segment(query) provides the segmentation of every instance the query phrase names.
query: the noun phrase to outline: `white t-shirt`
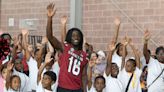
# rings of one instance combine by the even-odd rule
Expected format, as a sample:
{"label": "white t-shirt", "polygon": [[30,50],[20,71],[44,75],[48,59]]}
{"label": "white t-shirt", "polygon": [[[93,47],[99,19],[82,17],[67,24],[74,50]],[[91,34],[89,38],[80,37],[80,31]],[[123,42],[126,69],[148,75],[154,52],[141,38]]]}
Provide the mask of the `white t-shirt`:
{"label": "white t-shirt", "polygon": [[[56,92],[58,84],[58,77],[60,68],[58,64],[58,62],[55,62],[53,65],[51,70],[49,71],[53,71],[56,75],[56,79],[57,77],[55,84],[52,85],[53,92]],[[44,69],[42,73],[42,76],[43,78],[43,74],[48,70]]]}
{"label": "white t-shirt", "polygon": [[123,92],[123,86],[119,79],[111,77],[111,75],[107,76],[105,72],[104,74],[104,78],[106,79],[106,85],[105,92]]}
{"label": "white t-shirt", "polygon": [[[164,70],[164,64],[160,63],[158,60],[151,58],[150,59],[148,66],[148,70],[147,83],[148,87],[157,77],[157,75],[158,77],[161,72],[163,68]],[[148,88],[148,92],[164,92],[164,71],[163,73],[152,85]]]}
{"label": "white t-shirt", "polygon": [[37,65],[37,61],[31,57],[30,57],[29,61],[27,63],[29,68],[29,72],[30,84],[28,84],[32,87],[29,87],[33,90],[36,90],[37,82],[38,69]]}
{"label": "white t-shirt", "polygon": [[118,64],[116,65],[120,68],[118,69],[121,70],[122,58],[123,57],[119,56],[115,51],[114,54],[112,56],[112,62]]}
{"label": "white t-shirt", "polygon": [[146,63],[145,57],[144,56],[140,58],[141,63],[142,67],[143,70],[144,66],[148,65]]}
{"label": "white t-shirt", "polygon": [[88,86],[87,87],[87,92],[97,92],[93,85],[92,85],[89,91]]}
{"label": "white t-shirt", "polygon": [[[51,91],[43,88],[41,82],[39,82],[39,85],[37,87],[36,92],[57,92],[55,91]],[[52,89],[54,90],[53,87]]]}
{"label": "white t-shirt", "polygon": [[13,75],[16,75],[20,77],[21,81],[21,86],[20,91],[23,92],[31,91],[31,89],[29,83],[30,83],[29,78],[26,74],[19,72],[14,69],[13,70]]}
{"label": "white t-shirt", "polygon": [[[130,83],[128,90],[128,92],[141,92],[140,79],[140,78],[142,71],[140,70],[136,67],[136,68],[134,72],[133,77]],[[131,76],[131,75],[128,74],[125,70],[125,68],[119,73],[118,78],[121,82],[123,85],[123,89],[125,90],[129,81],[129,80]]]}
{"label": "white t-shirt", "polygon": [[16,91],[10,88],[9,88],[7,91],[6,86],[4,92],[23,92],[21,91]]}

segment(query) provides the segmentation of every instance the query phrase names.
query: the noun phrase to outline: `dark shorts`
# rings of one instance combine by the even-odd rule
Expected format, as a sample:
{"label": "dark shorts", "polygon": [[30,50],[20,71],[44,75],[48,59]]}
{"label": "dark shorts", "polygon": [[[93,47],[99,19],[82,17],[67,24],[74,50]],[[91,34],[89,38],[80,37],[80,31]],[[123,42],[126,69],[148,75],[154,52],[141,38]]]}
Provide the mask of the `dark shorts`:
{"label": "dark shorts", "polygon": [[57,92],[83,92],[82,89],[75,90],[71,90],[59,87],[57,88]]}

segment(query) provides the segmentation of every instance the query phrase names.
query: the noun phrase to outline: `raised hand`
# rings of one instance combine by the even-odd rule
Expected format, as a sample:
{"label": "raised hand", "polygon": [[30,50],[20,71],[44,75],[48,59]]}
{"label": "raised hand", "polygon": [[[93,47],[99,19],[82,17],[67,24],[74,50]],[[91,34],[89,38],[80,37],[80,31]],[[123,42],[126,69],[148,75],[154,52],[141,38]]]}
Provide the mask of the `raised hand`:
{"label": "raised hand", "polygon": [[125,46],[127,46],[130,40],[130,37],[129,39],[126,35],[121,43]]}
{"label": "raised hand", "polygon": [[55,4],[54,3],[50,3],[47,7],[47,16],[49,17],[53,17],[55,15],[56,11]]}
{"label": "raised hand", "polygon": [[68,17],[67,16],[63,16],[61,19],[61,24],[64,24],[62,25],[66,24]]}
{"label": "raised hand", "polygon": [[20,32],[22,32],[22,35],[26,35],[29,34],[29,31],[25,29],[24,29]]}
{"label": "raised hand", "polygon": [[115,24],[115,25],[119,26],[121,22],[119,18],[115,18],[114,22]]}
{"label": "raised hand", "polygon": [[48,41],[47,37],[43,37],[42,40],[41,44],[42,42],[42,44],[46,44]]}
{"label": "raised hand", "polygon": [[114,51],[116,47],[115,43],[114,42],[113,40],[110,46],[109,44],[109,51]]}
{"label": "raised hand", "polygon": [[51,58],[52,53],[50,52],[49,51],[46,55],[45,60],[46,65],[47,64],[52,61],[53,58]]}
{"label": "raised hand", "polygon": [[20,42],[16,36],[13,37],[13,42],[14,46],[18,46]]}
{"label": "raised hand", "polygon": [[151,36],[150,37],[150,33],[147,29],[144,34],[144,40],[147,41],[149,40]]}
{"label": "raised hand", "polygon": [[141,53],[139,49],[136,49],[136,53],[140,58],[141,54]]}
{"label": "raised hand", "polygon": [[130,46],[134,46],[134,44],[131,38],[130,39],[129,37],[128,42]]}

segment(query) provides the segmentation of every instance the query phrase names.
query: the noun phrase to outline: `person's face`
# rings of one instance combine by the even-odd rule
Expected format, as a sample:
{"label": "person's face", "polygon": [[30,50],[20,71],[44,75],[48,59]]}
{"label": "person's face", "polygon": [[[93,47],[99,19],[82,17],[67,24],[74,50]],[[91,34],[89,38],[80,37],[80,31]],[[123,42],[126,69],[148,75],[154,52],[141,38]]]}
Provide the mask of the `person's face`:
{"label": "person's face", "polygon": [[126,72],[132,73],[135,69],[135,67],[133,63],[129,60],[128,60],[125,65],[125,68]]}
{"label": "person's face", "polygon": [[105,57],[100,55],[99,54],[98,59],[101,61],[105,60]]}
{"label": "person's face", "polygon": [[7,73],[7,68],[4,68],[2,71],[2,76],[5,80],[6,79]]}
{"label": "person's face", "polygon": [[21,72],[23,70],[23,66],[21,61],[18,60],[18,62],[16,59],[15,64],[15,68],[16,70]]}
{"label": "person's face", "polygon": [[119,69],[117,65],[118,64],[112,64],[112,67],[111,76],[117,78],[118,72],[119,74]]}
{"label": "person's face", "polygon": [[31,52],[33,51],[33,46],[32,45],[28,45],[28,51]]}
{"label": "person's face", "polygon": [[105,88],[105,84],[103,79],[100,78],[96,79],[95,83],[94,84],[94,85],[96,89],[96,91],[100,92]]}
{"label": "person's face", "polygon": [[91,51],[92,53],[93,49],[92,45],[89,45],[89,51]]}
{"label": "person's face", "polygon": [[157,60],[162,63],[164,63],[164,51],[162,50],[161,50],[157,53],[156,57],[157,55]]}
{"label": "person's face", "polygon": [[47,88],[51,87],[52,81],[51,77],[47,75],[44,75],[42,80],[42,84],[43,88]]}
{"label": "person's face", "polygon": [[79,44],[81,40],[80,36],[78,31],[73,31],[72,34],[71,43],[75,46],[79,45]]}
{"label": "person's face", "polygon": [[85,47],[86,51],[89,51],[89,45],[87,44],[85,44]]}
{"label": "person's face", "polygon": [[6,39],[9,45],[11,42],[11,40],[9,36],[7,35],[3,37],[5,38],[3,39]]}
{"label": "person's face", "polygon": [[91,56],[91,60],[92,58],[95,62],[97,60],[97,56],[96,53],[92,53]]}
{"label": "person's face", "polygon": [[16,77],[14,77],[11,82],[11,88],[16,91],[18,91],[20,87],[21,83],[20,78]]}

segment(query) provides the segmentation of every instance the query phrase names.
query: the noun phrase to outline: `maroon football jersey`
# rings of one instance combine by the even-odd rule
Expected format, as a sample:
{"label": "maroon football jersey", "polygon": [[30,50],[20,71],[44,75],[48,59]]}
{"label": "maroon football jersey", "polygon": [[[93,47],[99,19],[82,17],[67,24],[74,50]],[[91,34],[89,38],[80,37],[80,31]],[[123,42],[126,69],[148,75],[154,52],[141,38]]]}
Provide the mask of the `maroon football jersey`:
{"label": "maroon football jersey", "polygon": [[85,67],[88,62],[87,55],[84,51],[80,50],[75,50],[71,44],[67,44],[65,43],[64,45],[64,49],[63,53],[60,54],[59,57],[60,72],[59,73],[59,87],[72,90],[76,90],[81,88],[82,86],[82,76],[83,68],[85,68]]}

